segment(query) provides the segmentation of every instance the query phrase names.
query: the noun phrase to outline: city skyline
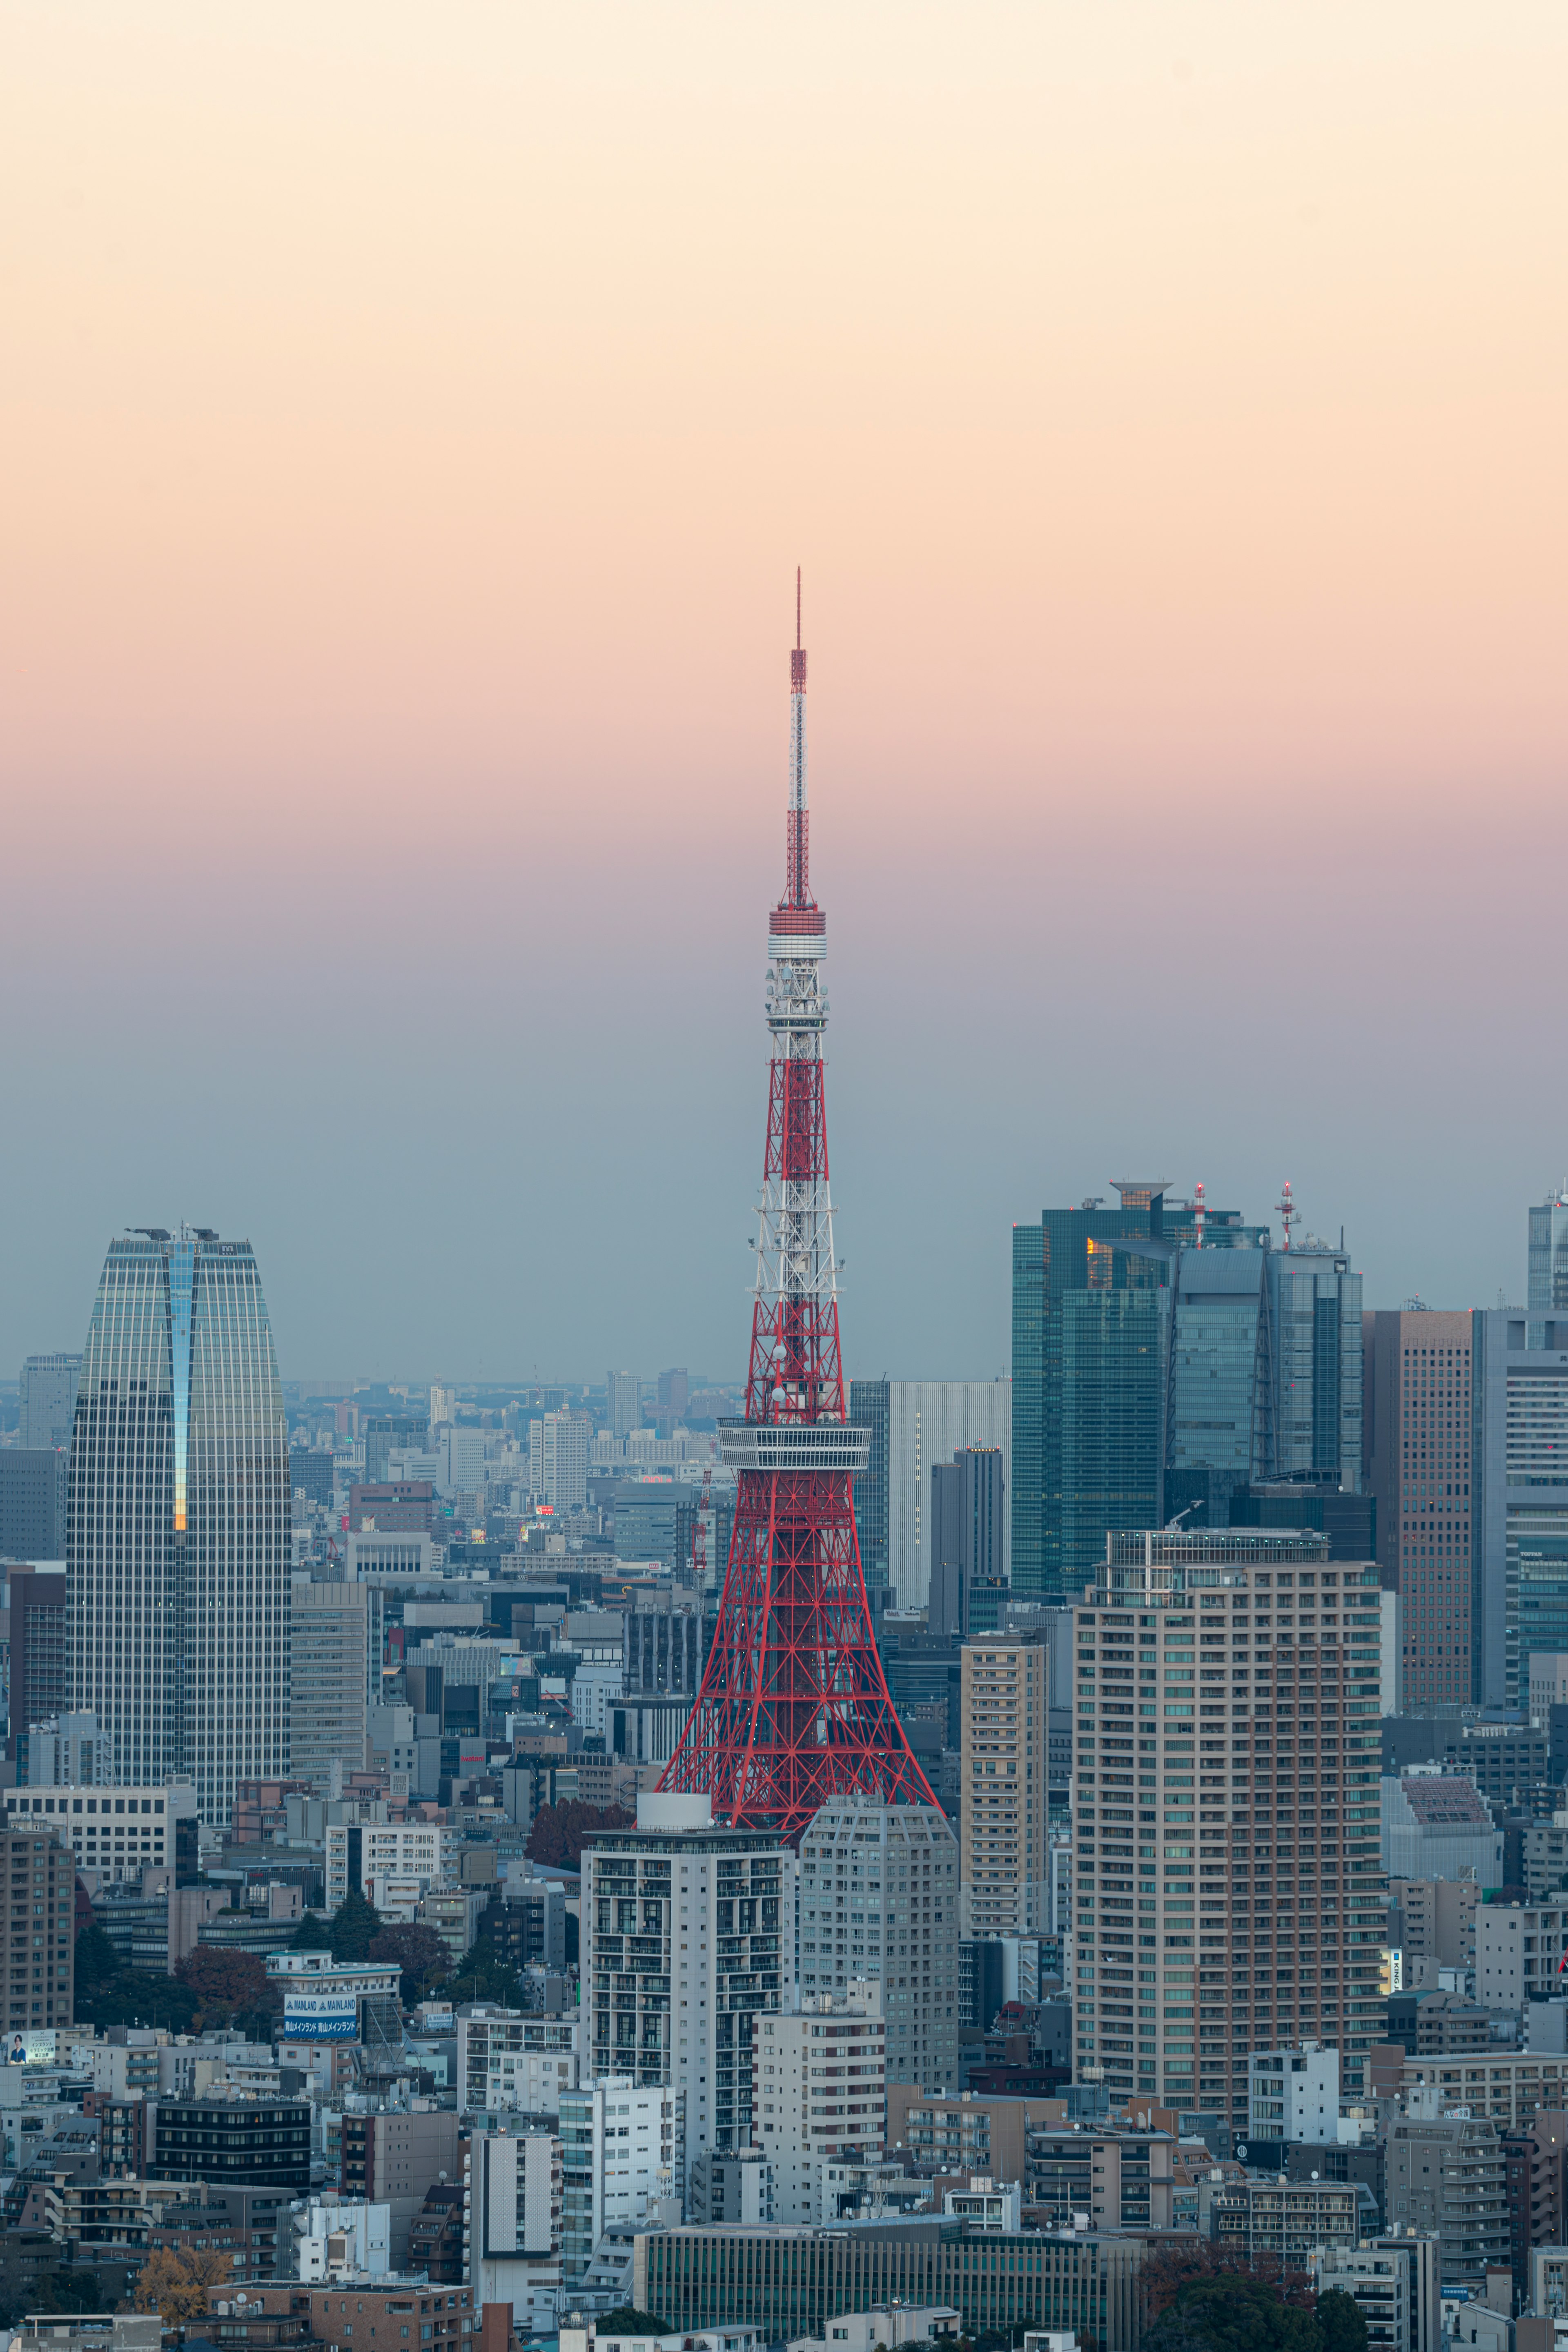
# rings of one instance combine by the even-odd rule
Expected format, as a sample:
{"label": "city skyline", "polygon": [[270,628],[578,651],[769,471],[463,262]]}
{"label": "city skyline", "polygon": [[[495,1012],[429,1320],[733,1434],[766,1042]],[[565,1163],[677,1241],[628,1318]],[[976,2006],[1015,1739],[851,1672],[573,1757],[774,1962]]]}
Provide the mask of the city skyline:
{"label": "city skyline", "polygon": [[[90,76],[66,21],[37,11],[19,26],[0,103],[16,362],[3,396],[26,465],[1,554],[17,989],[4,1206],[18,1248],[0,1325],[0,1364],[74,1343],[108,1231],[178,1210],[256,1239],[286,1360],[496,1374],[679,1354],[727,1361],[742,1287],[757,1051],[745,987],[785,749],[770,679],[798,561],[812,601],[824,890],[840,914],[835,1088],[853,1373],[984,1379],[1006,1364],[1006,1225],[1150,1162],[1261,1212],[1289,1175],[1319,1231],[1346,1231],[1374,1301],[1486,1306],[1518,1285],[1517,1213],[1568,1165],[1554,1090],[1550,831],[1568,739],[1560,688],[1563,358],[1553,310],[1561,20],[1528,3],[1486,30],[1451,4],[1270,22],[1226,0],[1203,16],[929,12],[892,40],[879,12],[803,11],[783,52],[760,22],[688,4],[601,43],[587,18],[386,25],[365,11],[97,27]],[[147,1004],[179,1004],[184,1115],[147,1058]],[[649,899],[679,907],[679,951],[649,954]]]}

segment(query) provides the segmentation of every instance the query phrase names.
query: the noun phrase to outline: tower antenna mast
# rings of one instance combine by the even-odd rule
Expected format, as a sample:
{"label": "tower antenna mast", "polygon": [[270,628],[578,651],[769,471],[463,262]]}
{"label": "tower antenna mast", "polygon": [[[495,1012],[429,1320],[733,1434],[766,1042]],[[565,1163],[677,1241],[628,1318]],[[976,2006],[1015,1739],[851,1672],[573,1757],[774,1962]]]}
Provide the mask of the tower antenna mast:
{"label": "tower antenna mast", "polygon": [[720,1424],[723,1461],[738,1472],[736,1505],[722,1597],[701,1688],[660,1789],[710,1794],[715,1816],[795,1841],[828,1798],[859,1792],[888,1802],[936,1803],[889,1696],[866,1591],[852,1503],[852,1478],[869,1467],[870,1431],[849,1424],[841,1360],[826,1123],[822,1043],[828,1006],[822,984],[826,919],[810,895],[807,853],[805,687],[797,569],[797,642],[791,653],[790,761],[784,893],[770,915],[766,1016],[770,1037],[769,1105],[744,1420]]}

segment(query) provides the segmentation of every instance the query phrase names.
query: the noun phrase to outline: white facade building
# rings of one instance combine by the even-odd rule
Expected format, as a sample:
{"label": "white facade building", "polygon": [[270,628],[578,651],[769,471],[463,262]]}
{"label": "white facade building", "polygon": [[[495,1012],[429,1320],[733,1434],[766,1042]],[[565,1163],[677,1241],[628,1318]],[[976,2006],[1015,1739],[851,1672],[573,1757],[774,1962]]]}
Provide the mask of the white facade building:
{"label": "white facade building", "polygon": [[[709,1797],[642,1792],[637,1830],[599,1834],[584,1851],[581,1909],[583,2081],[634,2068],[640,2086],[668,2085],[681,2095],[685,2161],[713,2147],[724,2152],[752,2145],[753,2115],[749,2062],[760,2020],[793,1997],[799,1861],[765,1833],[731,1831],[713,1823]],[[626,1969],[628,1939],[635,1939],[639,1968]],[[670,1985],[668,1996],[655,1990],[661,1979]]]}
{"label": "white facade building", "polygon": [[354,1884],[370,1899],[376,1876],[416,1889],[414,1900],[443,1874],[443,1830],[439,1824],[421,1823],[367,1823],[352,1833],[350,1825],[327,1823],[324,1833],[325,1904],[329,1916],[346,1898],[350,1889],[351,1834],[357,1834],[360,1842],[360,1867]]}
{"label": "white facade building", "polygon": [[802,1994],[798,2010],[760,2020],[756,2046],[756,2140],[772,2166],[775,2221],[782,2223],[815,2223],[819,2216],[824,2163],[881,2156],[886,2136],[886,2053],[880,1984],[856,1981],[843,1996]]}
{"label": "white facade building", "polygon": [[303,2213],[297,2216],[297,2273],[301,2282],[321,2284],[343,2275],[381,2275],[391,2272],[391,2203],[312,2198]]}
{"label": "white facade building", "polygon": [[557,2112],[562,2092],[577,2089],[580,2076],[579,2042],[582,2030],[576,2017],[544,2017],[488,2007],[479,2008],[457,2021],[457,2102],[458,2113]]}
{"label": "white facade building", "polygon": [[685,2174],[684,2099],[668,2087],[638,2087],[629,2076],[608,2076],[590,2086],[563,2095],[560,2101],[560,2141],[562,2155],[562,2258],[564,2281],[583,2278],[606,2230],[633,2230],[648,2220],[664,2200],[679,2200]]}
{"label": "white facade building", "polygon": [[138,1880],[143,1868],[174,1863],[177,1822],[195,1819],[198,1801],[193,1782],[176,1780],[159,1789],[138,1786],[58,1786],[46,1792],[31,1789],[4,1792],[6,1826],[41,1825],[51,1830],[60,1843],[68,1845],[79,1868],[96,1871],[101,1884]]}
{"label": "white facade building", "polygon": [[[892,1381],[889,1383],[889,1575],[894,1608],[925,1609],[929,1599],[931,1569],[930,1533],[932,1466],[951,1463],[955,1453],[972,1446],[1001,1449],[1006,1496],[1011,1498],[1012,1383],[1005,1378],[993,1381]],[[1010,1508],[1004,1515],[1004,1564],[1010,1570]]]}
{"label": "white facade building", "polygon": [[1309,2041],[1300,2044],[1248,2055],[1248,2130],[1253,2140],[1332,2143],[1338,2139],[1340,2116],[1340,2053]]}
{"label": "white facade building", "polygon": [[563,1411],[548,1413],[530,1423],[530,1489],[558,1512],[583,1507],[586,1501],[589,1451],[594,1433],[592,1421],[587,1415]]}
{"label": "white facade building", "polygon": [[17,1781],[29,1789],[96,1786],[100,1762],[108,1762],[95,1715],[90,1712],[67,1712],[29,1726],[17,1741]]}
{"label": "white facade building", "polygon": [[487,2303],[510,2304],[518,2333],[524,2337],[554,2333],[561,2284],[562,2174],[560,2140],[552,2136],[485,2131],[474,2133],[463,2154],[468,2271],[477,2311]]}

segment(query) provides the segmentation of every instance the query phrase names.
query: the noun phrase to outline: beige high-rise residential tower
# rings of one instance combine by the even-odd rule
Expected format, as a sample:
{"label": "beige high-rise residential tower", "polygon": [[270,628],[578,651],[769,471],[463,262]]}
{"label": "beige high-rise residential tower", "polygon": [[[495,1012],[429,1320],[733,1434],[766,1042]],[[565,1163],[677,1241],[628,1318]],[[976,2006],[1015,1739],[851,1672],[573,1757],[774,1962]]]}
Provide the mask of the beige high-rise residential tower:
{"label": "beige high-rise residential tower", "polygon": [[1043,1633],[1033,1632],[979,1634],[963,1646],[961,1694],[961,1934],[975,1939],[1045,1933],[1047,1920],[1047,1808],[1048,1696],[1048,1651]]}

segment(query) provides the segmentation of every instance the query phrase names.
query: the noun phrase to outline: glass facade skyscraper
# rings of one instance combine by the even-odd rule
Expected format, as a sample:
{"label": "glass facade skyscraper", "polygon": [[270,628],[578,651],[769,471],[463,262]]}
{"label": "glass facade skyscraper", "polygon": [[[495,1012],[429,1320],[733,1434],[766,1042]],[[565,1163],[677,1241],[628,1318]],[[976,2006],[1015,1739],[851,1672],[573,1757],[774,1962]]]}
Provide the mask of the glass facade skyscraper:
{"label": "glass facade skyscraper", "polygon": [[106,1755],[105,1777],[125,1784],[155,1785],[178,1770],[194,1780],[201,1819],[218,1824],[229,1820],[237,1779],[279,1776],[288,1770],[290,1497],[287,1424],[268,1313],[250,1245],[182,1228],[178,1234],[156,1228],[110,1244],[100,1280],[77,1391],[67,1502],[67,1603],[72,1703],[96,1714]]}
{"label": "glass facade skyscraper", "polygon": [[1361,1280],[1342,1251],[1272,1251],[1268,1226],[1246,1224],[1236,1210],[1197,1210],[1152,1183],[1122,1186],[1120,1210],[1092,1201],[1014,1229],[1012,1588],[1058,1603],[1077,1597],[1103,1559],[1107,1532],[1158,1525],[1173,1514],[1192,1511],[1196,1528],[1227,1527],[1233,1499],[1268,1481],[1308,1483],[1358,1494],[1362,1482],[1363,1422]]}

